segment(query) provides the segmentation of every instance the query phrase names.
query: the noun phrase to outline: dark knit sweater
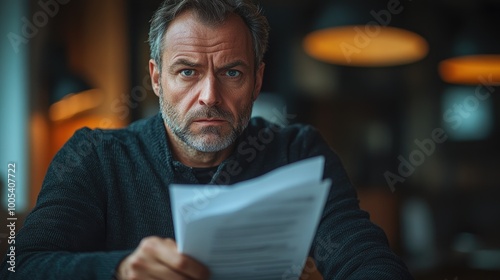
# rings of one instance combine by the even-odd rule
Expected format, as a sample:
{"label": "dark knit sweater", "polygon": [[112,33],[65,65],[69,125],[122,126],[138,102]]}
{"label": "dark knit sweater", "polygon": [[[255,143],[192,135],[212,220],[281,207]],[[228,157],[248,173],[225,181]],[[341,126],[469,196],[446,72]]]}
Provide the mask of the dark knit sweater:
{"label": "dark knit sweater", "polygon": [[[36,205],[16,237],[16,273],[7,271],[8,266],[5,260],[1,265],[0,279],[14,278],[21,279],[111,279],[118,263],[135,249],[142,238],[153,235],[174,238],[174,234],[168,189],[171,183],[198,183],[191,169],[174,160],[170,151],[165,129],[160,114],[151,118],[133,123],[128,128],[117,130],[99,130],[81,129],[67,142],[54,158],[47,173]],[[212,180],[211,184],[231,184],[256,177],[286,164],[317,155],[324,155],[326,159],[324,176],[332,179],[332,188],[310,254],[316,261],[319,269],[326,279],[411,279],[406,267],[396,255],[390,251],[383,231],[369,221],[368,215],[359,209],[355,191],[352,187],[338,157],[329,148],[317,131],[309,126],[295,125],[284,128],[279,128],[261,119],[252,119],[249,126],[238,140],[234,153],[219,166]],[[301,273],[295,267],[283,272],[283,279],[291,279]]]}

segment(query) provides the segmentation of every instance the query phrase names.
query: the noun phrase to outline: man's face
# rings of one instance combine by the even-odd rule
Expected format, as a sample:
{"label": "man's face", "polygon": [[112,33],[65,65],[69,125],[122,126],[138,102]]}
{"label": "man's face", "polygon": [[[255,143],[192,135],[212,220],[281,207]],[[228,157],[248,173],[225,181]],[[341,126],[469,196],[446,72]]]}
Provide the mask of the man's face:
{"label": "man's face", "polygon": [[253,103],[260,90],[264,67],[263,63],[255,72],[254,54],[250,32],[240,17],[232,15],[221,25],[213,26],[202,23],[192,12],[188,11],[178,16],[170,25],[167,31],[163,42],[164,46],[162,57],[162,68],[159,72],[154,61],[150,62],[150,69],[156,94],[160,97],[160,109],[169,133],[192,148],[202,152],[214,152],[222,150],[230,146],[246,127],[250,117]]}

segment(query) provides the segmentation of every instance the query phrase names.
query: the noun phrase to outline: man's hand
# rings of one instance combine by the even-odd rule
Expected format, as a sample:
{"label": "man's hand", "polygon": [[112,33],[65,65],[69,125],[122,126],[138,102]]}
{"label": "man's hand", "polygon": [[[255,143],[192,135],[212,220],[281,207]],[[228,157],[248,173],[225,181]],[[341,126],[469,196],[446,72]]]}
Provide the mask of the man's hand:
{"label": "man's hand", "polygon": [[148,237],[143,239],[135,251],[123,260],[119,265],[117,271],[117,278],[121,280],[146,279],[191,280],[202,280],[209,279],[209,272],[206,267],[193,259],[178,252],[175,241],[171,239],[165,239],[157,237]]}

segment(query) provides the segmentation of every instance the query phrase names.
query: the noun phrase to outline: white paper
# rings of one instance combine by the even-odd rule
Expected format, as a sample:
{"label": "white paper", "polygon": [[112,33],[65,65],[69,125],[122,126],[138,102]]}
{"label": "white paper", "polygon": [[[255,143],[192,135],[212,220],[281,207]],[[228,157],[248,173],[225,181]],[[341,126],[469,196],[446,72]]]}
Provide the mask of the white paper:
{"label": "white paper", "polygon": [[324,158],[320,156],[300,161],[277,169],[260,177],[230,186],[170,185],[171,202],[176,240],[179,250],[209,267],[213,280],[238,279],[281,279],[283,274],[291,269],[302,268],[306,260],[331,184],[330,180],[321,181],[323,174]]}

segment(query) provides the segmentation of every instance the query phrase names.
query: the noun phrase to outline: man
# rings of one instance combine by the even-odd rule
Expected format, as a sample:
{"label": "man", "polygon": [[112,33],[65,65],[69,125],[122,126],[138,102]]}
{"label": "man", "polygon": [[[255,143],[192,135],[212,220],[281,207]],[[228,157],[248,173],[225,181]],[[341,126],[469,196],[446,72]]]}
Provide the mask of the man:
{"label": "man", "polygon": [[[406,267],[388,247],[384,233],[369,221],[367,214],[359,210],[357,197],[338,159],[312,127],[298,125],[282,128],[260,119],[249,120],[253,103],[260,92],[264,70],[263,58],[268,36],[267,21],[249,0],[167,0],[153,16],[150,32],[151,58],[149,65],[153,88],[160,101],[160,115],[137,122],[124,129],[112,131],[82,129],[75,134],[55,157],[49,169],[36,205],[17,237],[17,264],[15,273],[7,272],[6,263],[2,264],[2,275],[24,279],[170,279],[209,279],[210,269],[193,259],[178,252],[175,241],[167,185],[174,183],[190,183],[231,184],[256,177],[286,164],[318,155],[324,155],[326,159],[324,175],[332,179],[332,188],[310,254],[326,279],[411,279]],[[282,279],[290,279],[290,273],[284,270]]]}

